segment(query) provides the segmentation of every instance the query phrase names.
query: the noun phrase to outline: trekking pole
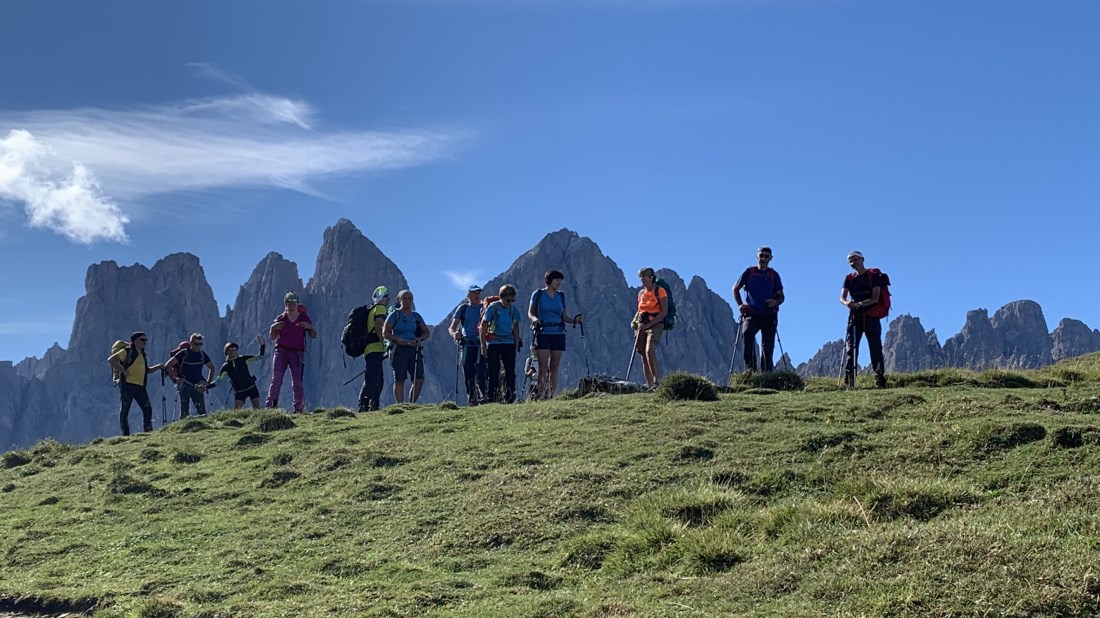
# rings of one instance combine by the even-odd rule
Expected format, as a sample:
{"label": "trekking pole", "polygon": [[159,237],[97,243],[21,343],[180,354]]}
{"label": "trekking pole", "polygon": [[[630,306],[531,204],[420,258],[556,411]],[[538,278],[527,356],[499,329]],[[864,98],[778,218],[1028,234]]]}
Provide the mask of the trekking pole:
{"label": "trekking pole", "polygon": [[637,354],[637,348],[641,333],[641,325],[639,324],[634,342],[632,349],[625,380],[629,382],[635,355]]}
{"label": "trekking pole", "polygon": [[727,378],[727,387],[732,385],[732,378],[734,371],[735,361],[736,363],[738,345],[740,341],[740,337],[742,329],[742,319],[739,318],[736,322],[736,329],[730,366]]}
{"label": "trekking pole", "polygon": [[465,345],[465,339],[463,338],[456,342],[456,361],[455,384],[453,399],[456,405],[458,401],[459,375],[463,349]]}
{"label": "trekking pole", "polygon": [[414,353],[412,378],[408,398],[409,403],[415,403],[413,400],[413,394],[415,390],[417,371],[417,367],[421,357],[421,346],[418,340]]}
{"label": "trekking pole", "polygon": [[364,370],[360,372],[348,380],[343,383],[342,386],[346,386],[356,380],[360,377],[364,375],[366,370],[364,368]]}
{"label": "trekking pole", "polygon": [[[780,348],[781,355],[780,364],[782,365],[784,357],[786,357],[781,340],[781,337],[779,336],[778,327],[776,329],[776,334],[777,342]],[[793,370],[793,366],[791,366],[788,358],[788,369]]]}
{"label": "trekking pole", "polygon": [[[583,320],[580,324],[582,343],[586,368],[586,373],[585,377],[591,376],[586,336]],[[574,320],[574,330],[577,326],[577,322]]]}
{"label": "trekking pole", "polygon": [[168,422],[167,417],[166,405],[165,384],[164,370],[161,368],[161,380],[162,388],[161,392],[162,408],[162,427],[167,426]]}

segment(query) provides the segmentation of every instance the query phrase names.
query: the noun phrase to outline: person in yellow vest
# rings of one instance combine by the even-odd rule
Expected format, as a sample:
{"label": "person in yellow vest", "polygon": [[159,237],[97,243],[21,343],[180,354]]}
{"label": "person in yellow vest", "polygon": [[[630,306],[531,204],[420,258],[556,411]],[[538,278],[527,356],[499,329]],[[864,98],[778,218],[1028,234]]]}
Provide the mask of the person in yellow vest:
{"label": "person in yellow vest", "polygon": [[152,408],[147,391],[147,375],[162,370],[162,364],[148,365],[145,349],[148,339],[144,332],[135,332],[131,336],[129,345],[109,357],[108,361],[114,371],[120,378],[118,384],[121,398],[120,425],[122,435],[126,436],[130,435],[128,416],[132,403],[136,400],[143,415],[143,431],[152,431]]}

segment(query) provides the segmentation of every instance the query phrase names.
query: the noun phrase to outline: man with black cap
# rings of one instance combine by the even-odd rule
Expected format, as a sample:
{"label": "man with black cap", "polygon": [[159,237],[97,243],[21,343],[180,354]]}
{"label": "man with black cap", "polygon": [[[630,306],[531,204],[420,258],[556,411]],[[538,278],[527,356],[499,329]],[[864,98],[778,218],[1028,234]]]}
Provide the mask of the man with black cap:
{"label": "man with black cap", "polygon": [[481,320],[481,286],[473,285],[468,288],[467,299],[455,310],[449,329],[450,335],[461,348],[461,355],[465,388],[470,406],[478,405],[483,393],[487,393],[487,377],[484,360],[480,355],[481,348],[478,328]]}
{"label": "man with black cap", "polygon": [[882,291],[889,283],[885,275],[875,269],[865,269],[863,254],[858,251],[851,251],[848,255],[848,263],[855,272],[846,275],[839,301],[850,310],[846,335],[844,375],[845,386],[852,389],[856,383],[856,359],[861,338],[866,334],[871,360],[871,367],[875,374],[875,388],[882,388],[886,386],[881,334],[881,319],[868,314],[879,303]]}
{"label": "man with black cap", "polygon": [[[747,372],[755,373],[758,369],[764,372],[774,371],[773,357],[777,331],[777,318],[779,306],[785,299],[782,282],[778,272],[769,267],[773,252],[769,246],[762,246],[757,251],[758,265],[747,268],[733,287],[733,295],[742,319],[745,367]],[[761,333],[763,354],[758,367],[755,340],[757,331]],[[742,302],[741,292],[743,288],[746,294],[745,302]]]}
{"label": "man with black cap", "polygon": [[364,382],[359,395],[358,412],[365,412],[380,410],[380,399],[384,386],[384,371],[383,364],[385,349],[382,333],[383,325],[387,316],[389,300],[388,288],[384,286],[377,286],[372,294],[372,306],[367,315],[367,323],[369,330],[364,355],[366,365],[364,375]]}

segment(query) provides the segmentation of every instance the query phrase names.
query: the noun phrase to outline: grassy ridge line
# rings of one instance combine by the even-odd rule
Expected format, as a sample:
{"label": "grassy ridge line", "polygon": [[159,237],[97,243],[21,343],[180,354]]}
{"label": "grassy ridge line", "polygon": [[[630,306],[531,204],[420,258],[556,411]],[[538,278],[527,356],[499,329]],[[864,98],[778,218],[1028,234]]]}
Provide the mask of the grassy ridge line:
{"label": "grassy ridge line", "polygon": [[97,598],[102,616],[326,616],[905,615],[1090,615],[1098,610],[1095,564],[1100,535],[1096,511],[1098,450],[1087,428],[1100,423],[1089,410],[1096,383],[1075,381],[1068,388],[1013,391],[969,388],[734,395],[713,403],[662,404],[647,395],[453,411],[432,407],[354,418],[321,414],[293,419],[299,426],[275,431],[275,415],[227,413],[149,434],[78,447],[44,443],[29,451],[5,455],[0,477],[0,597]]}

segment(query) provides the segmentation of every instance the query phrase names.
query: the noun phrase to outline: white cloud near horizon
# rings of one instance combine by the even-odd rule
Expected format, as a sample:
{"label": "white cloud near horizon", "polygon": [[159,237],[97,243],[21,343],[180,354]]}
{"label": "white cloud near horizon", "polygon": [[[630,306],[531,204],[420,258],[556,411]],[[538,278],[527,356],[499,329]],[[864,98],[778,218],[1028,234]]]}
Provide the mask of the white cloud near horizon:
{"label": "white cloud near horizon", "polygon": [[444,273],[449,279],[454,286],[465,293],[471,285],[480,284],[481,280],[480,271],[476,270],[470,271],[444,271]]}
{"label": "white cloud near horizon", "polygon": [[[382,131],[318,129],[317,112],[305,101],[250,90],[240,94],[126,109],[87,108],[17,112],[0,110],[0,200],[23,204],[30,226],[52,229],[76,242],[125,241],[126,210],[141,207],[141,199],[152,195],[233,187],[282,188],[312,194],[311,182],[325,177],[405,168],[448,156],[470,132],[457,130],[402,130]],[[197,66],[211,77],[246,87],[243,81],[206,64]]]}

